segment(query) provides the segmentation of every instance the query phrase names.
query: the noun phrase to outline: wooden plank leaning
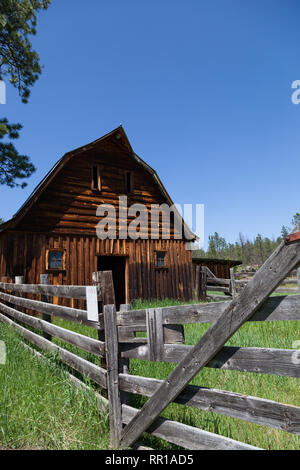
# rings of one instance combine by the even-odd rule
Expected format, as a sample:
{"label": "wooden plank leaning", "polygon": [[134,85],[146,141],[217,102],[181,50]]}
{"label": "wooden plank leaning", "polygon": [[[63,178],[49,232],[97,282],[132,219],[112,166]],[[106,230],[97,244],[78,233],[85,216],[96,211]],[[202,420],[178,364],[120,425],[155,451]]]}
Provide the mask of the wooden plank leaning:
{"label": "wooden plank leaning", "polygon": [[[218,320],[212,325],[188,354],[182,360],[154,394],[123,430],[121,441],[122,447],[128,447],[134,443],[143,432],[147,430],[163,410],[172,402],[194,377],[218,352],[232,336],[257,310],[280,283],[300,262],[300,242],[287,243],[284,241],[269,258],[243,290],[240,295],[233,300]],[[293,231],[300,231],[300,224]]]}

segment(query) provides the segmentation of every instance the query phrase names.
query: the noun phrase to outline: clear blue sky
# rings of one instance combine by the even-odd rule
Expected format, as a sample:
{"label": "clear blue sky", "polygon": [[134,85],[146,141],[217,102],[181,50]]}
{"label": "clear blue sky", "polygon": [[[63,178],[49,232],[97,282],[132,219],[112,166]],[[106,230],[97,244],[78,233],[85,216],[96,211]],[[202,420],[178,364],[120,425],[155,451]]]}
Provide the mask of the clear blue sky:
{"label": "clear blue sky", "polygon": [[252,238],[259,232],[266,236],[279,235],[282,224],[289,224],[293,214],[299,210],[300,140],[300,106],[291,103],[291,83],[300,77],[300,2],[296,0],[116,0],[53,0],[49,10],[39,15],[38,33],[33,42],[44,66],[43,74],[33,89],[29,105],[22,104],[15,89],[8,87],[7,105],[0,105],[1,114],[13,122],[21,122],[25,126],[16,145],[19,151],[30,156],[38,169],[25,190],[0,187],[1,207],[0,216],[7,220],[13,215],[50,168],[65,152],[96,139],[122,123],[136,153],[156,170],[174,201],[178,203],[205,203],[205,236],[216,231],[231,241],[236,241],[239,231]]}

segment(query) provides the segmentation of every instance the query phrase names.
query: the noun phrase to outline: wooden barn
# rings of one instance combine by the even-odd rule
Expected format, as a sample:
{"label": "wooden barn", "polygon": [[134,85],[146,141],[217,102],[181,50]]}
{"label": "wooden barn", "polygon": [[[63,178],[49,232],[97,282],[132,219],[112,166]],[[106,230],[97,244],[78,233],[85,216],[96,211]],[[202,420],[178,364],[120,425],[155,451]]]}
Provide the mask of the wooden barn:
{"label": "wooden barn", "polygon": [[198,255],[197,250],[194,250],[192,253],[193,275],[196,280],[196,266],[204,266],[208,267],[213,274],[218,278],[226,279],[230,279],[230,268],[237,266],[242,264],[242,261],[228,259],[208,258]]}
{"label": "wooden barn", "polygon": [[[12,219],[4,223],[0,228],[0,277],[24,276],[26,283],[40,283],[40,274],[49,272],[51,284],[79,285],[92,285],[92,273],[96,271],[112,270],[115,287],[117,304],[129,303],[134,299],[169,298],[188,300],[193,297],[193,280],[191,251],[186,249],[186,239],[176,239],[174,218],[181,217],[175,214],[172,219],[169,240],[162,236],[162,216],[160,216],[154,239],[141,228],[141,236],[137,240],[120,238],[118,231],[116,239],[98,239],[96,232],[96,226],[101,218],[96,215],[97,207],[102,204],[110,204],[116,208],[117,222],[128,225],[132,218],[126,215],[126,220],[122,220],[119,211],[119,196],[127,196],[128,206],[135,204],[143,204],[150,210],[152,204],[162,204],[173,205],[172,201],[155,171],[134,153],[122,125],[96,141],[65,154],[45,177]],[[187,230],[189,239],[196,237]],[[181,218],[180,223],[185,225]]]}

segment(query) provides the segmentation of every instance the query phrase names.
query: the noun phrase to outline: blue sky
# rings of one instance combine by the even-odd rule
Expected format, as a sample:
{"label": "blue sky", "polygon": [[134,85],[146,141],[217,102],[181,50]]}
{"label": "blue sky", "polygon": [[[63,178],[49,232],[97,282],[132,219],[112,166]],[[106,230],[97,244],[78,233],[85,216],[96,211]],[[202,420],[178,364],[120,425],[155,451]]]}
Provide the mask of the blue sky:
{"label": "blue sky", "polygon": [[22,190],[0,187],[0,216],[7,220],[13,215],[50,168],[65,152],[96,139],[122,123],[136,153],[157,171],[175,203],[205,203],[205,236],[217,231],[229,241],[236,241],[239,231],[252,238],[259,232],[270,237],[279,235],[281,226],[289,223],[294,213],[299,212],[300,138],[300,106],[291,103],[292,82],[300,78],[300,3],[296,0],[127,0],[111,0],[107,2],[96,0],[52,0],[52,5],[38,16],[38,35],[32,40],[44,66],[43,74],[32,90],[29,105],[22,104],[15,89],[7,87],[7,105],[0,105],[1,113],[12,122],[22,122],[24,128],[16,145],[20,152],[31,156],[38,170],[28,181],[28,187]]}

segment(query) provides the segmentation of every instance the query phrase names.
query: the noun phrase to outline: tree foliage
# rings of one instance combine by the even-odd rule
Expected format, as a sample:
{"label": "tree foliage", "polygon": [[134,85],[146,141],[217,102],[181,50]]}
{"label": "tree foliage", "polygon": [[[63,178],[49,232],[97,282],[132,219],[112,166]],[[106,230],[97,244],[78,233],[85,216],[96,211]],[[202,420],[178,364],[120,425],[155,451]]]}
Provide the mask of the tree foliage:
{"label": "tree foliage", "polygon": [[[23,103],[27,103],[30,95],[30,90],[38,78],[42,71],[38,54],[32,47],[29,37],[36,34],[37,14],[41,9],[47,9],[51,0],[1,0],[0,5],[0,80],[7,79],[17,89]],[[24,187],[27,183],[17,184],[15,179],[23,179],[28,177],[35,171],[35,167],[30,161],[29,157],[20,155],[11,141],[19,137],[19,131],[23,126],[20,124],[10,124],[6,118],[0,120],[0,141],[6,138],[9,142],[0,142],[0,184],[4,184],[12,187],[19,186]]]}
{"label": "tree foliage", "polygon": [[[238,240],[234,243],[227,242],[224,237],[220,236],[217,232],[209,236],[208,248],[206,252],[199,252],[199,257],[204,255],[209,258],[228,259],[232,259],[241,260],[244,265],[262,265],[282,241],[292,230],[288,227],[282,226],[281,235],[275,239],[272,239],[265,237],[258,233],[254,240],[250,240],[241,233],[239,235]],[[296,213],[293,217],[291,223],[293,227],[300,222],[300,213]]]}

